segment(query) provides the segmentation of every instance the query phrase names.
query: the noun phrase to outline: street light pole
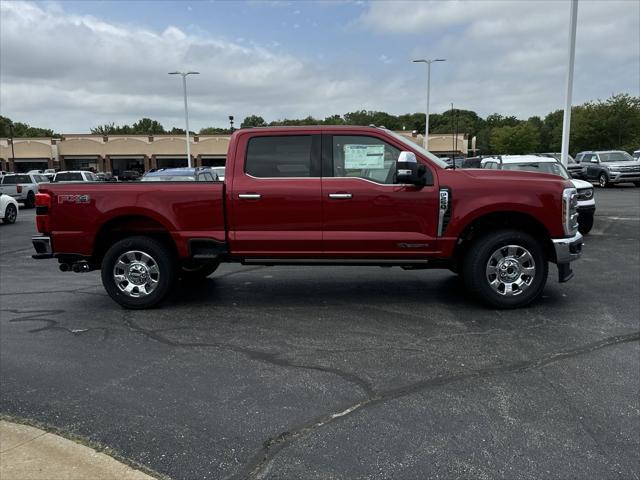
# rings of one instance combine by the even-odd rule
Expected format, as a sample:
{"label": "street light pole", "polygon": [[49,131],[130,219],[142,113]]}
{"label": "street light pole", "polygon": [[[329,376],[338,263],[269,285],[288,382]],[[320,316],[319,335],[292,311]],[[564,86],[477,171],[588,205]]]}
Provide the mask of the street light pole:
{"label": "street light pole", "polygon": [[199,74],[199,72],[177,72],[169,72],[170,75],[181,75],[183,82],[184,104],[185,115],[186,137],[187,166],[191,169],[190,139],[189,128],[188,114],[187,95],[186,76],[193,74]]}
{"label": "street light pole", "polygon": [[424,141],[424,148],[428,151],[429,122],[430,96],[430,84],[431,64],[434,62],[443,62],[447,59],[417,59],[412,61],[415,63],[427,63],[427,92],[426,115],[426,121]]}
{"label": "street light pole", "polygon": [[561,151],[561,162],[566,168],[568,161],[571,114],[572,94],[575,54],[575,46],[577,19],[578,0],[572,0],[571,5],[569,39],[568,68],[565,95],[565,106],[563,120],[562,140]]}

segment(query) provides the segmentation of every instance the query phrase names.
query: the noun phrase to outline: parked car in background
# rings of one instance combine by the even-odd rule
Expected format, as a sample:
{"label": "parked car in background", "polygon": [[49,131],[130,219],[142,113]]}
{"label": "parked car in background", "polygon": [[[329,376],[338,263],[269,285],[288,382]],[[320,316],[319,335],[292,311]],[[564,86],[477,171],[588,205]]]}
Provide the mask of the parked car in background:
{"label": "parked car in background", "polygon": [[110,172],[97,172],[96,175],[98,181],[109,182],[116,182],[117,178],[113,176],[114,175]]}
{"label": "parked car in background", "polygon": [[92,172],[88,171],[60,171],[55,174],[53,182],[57,183],[62,182],[93,182],[98,181],[97,175]]}
{"label": "parked car in background", "polygon": [[56,169],[45,169],[43,173],[49,180],[49,181],[53,181],[56,171]]}
{"label": "parked car in background", "polygon": [[12,224],[16,222],[18,211],[18,202],[14,198],[9,195],[5,194],[0,194],[0,219],[6,224]]}
{"label": "parked car in background", "polygon": [[474,157],[470,157],[466,158],[462,165],[462,168],[481,168],[481,163],[482,157],[480,156],[476,156]]}
{"label": "parked car in background", "polygon": [[0,194],[5,194],[9,195],[18,201],[24,203],[25,207],[32,208],[35,206],[35,196],[38,192],[38,185],[44,183],[49,183],[48,179],[45,175],[24,173],[25,174],[7,174],[3,176],[0,182]]}
{"label": "parked car in background", "polygon": [[216,177],[209,167],[196,167],[194,168],[175,168],[159,169],[145,174],[141,179],[142,182],[151,182],[172,181],[176,182],[183,181],[215,181]]}
{"label": "parked car in background", "polygon": [[[584,179],[584,166],[580,164],[570,155],[568,155],[568,162],[566,168],[572,178],[580,179]],[[560,162],[561,162],[561,153],[556,152],[554,153],[536,153],[533,155],[545,156],[543,157],[553,158]]]}
{"label": "parked car in background", "polygon": [[612,184],[627,183],[632,183],[639,188],[640,184],[640,161],[634,159],[629,153],[622,151],[613,150],[609,151],[589,151],[581,152],[576,156],[576,160],[583,165],[585,178],[587,180],[595,180],[602,188]]}
{"label": "parked car in background", "polygon": [[537,154],[535,155],[510,155],[484,158],[481,163],[483,168],[503,170],[529,171],[557,175],[572,182],[577,191],[578,230],[584,235],[589,233],[593,226],[596,206],[595,203],[593,185],[586,181],[578,179],[572,178],[565,167],[557,160],[553,157],[548,157]]}
{"label": "parked car in background", "polygon": [[223,166],[221,167],[212,167],[210,168],[212,172],[214,172],[216,174],[219,181],[224,181],[225,177],[225,167]]}
{"label": "parked car in background", "polygon": [[637,160],[640,160],[640,150],[635,150],[633,153],[632,157]]}
{"label": "parked car in background", "polygon": [[443,161],[448,165],[453,167],[455,163],[455,168],[462,168],[465,161],[465,157],[461,156],[456,156],[452,158],[451,156],[442,156],[437,158]]}
{"label": "parked car in background", "polygon": [[118,175],[118,180],[121,181],[136,181],[140,179],[141,175],[138,171],[132,170],[127,170],[122,172],[122,173]]}

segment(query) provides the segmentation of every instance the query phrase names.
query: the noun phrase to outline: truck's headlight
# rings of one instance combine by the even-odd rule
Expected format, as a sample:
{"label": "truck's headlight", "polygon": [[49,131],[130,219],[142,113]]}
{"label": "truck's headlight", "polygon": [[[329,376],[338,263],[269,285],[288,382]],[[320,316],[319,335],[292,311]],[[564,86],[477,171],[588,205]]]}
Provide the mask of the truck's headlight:
{"label": "truck's headlight", "polygon": [[593,189],[591,188],[585,188],[587,189],[582,189],[578,190],[578,200],[590,200],[593,196]]}
{"label": "truck's headlight", "polygon": [[563,190],[562,203],[562,209],[564,233],[568,236],[573,236],[577,233],[578,227],[578,216],[577,209],[578,203],[577,192],[575,188],[567,188]]}

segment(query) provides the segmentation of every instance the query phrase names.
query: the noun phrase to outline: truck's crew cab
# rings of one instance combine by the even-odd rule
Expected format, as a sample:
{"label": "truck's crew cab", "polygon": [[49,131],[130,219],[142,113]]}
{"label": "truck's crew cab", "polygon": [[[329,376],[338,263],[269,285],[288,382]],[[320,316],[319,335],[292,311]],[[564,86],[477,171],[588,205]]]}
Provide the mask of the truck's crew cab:
{"label": "truck's crew cab", "polygon": [[400,135],[379,127],[323,127],[248,128],[235,132],[230,141],[224,182],[138,182],[126,184],[54,184],[43,186],[37,198],[37,229],[42,234],[32,239],[38,258],[57,258],[63,271],[101,269],[103,285],[115,301],[128,308],[149,308],[164,299],[178,278],[206,277],[222,262],[269,265],[286,264],[400,266],[406,268],[448,268],[462,275],[468,288],[479,298],[496,307],[519,307],[539,297],[546,283],[549,261],[557,264],[561,283],[573,277],[569,263],[581,255],[582,237],[577,230],[576,191],[571,182],[549,174],[474,169],[452,170],[435,156]]}

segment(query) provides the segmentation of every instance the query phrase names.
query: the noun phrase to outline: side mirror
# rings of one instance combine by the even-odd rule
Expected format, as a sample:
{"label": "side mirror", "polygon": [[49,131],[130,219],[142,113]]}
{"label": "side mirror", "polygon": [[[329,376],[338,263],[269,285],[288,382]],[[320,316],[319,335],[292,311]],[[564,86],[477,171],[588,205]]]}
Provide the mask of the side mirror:
{"label": "side mirror", "polygon": [[406,151],[402,151],[399,156],[396,163],[396,183],[401,184],[411,184],[419,186],[425,186],[425,178],[426,168],[424,165],[418,164],[415,154],[412,152]]}

